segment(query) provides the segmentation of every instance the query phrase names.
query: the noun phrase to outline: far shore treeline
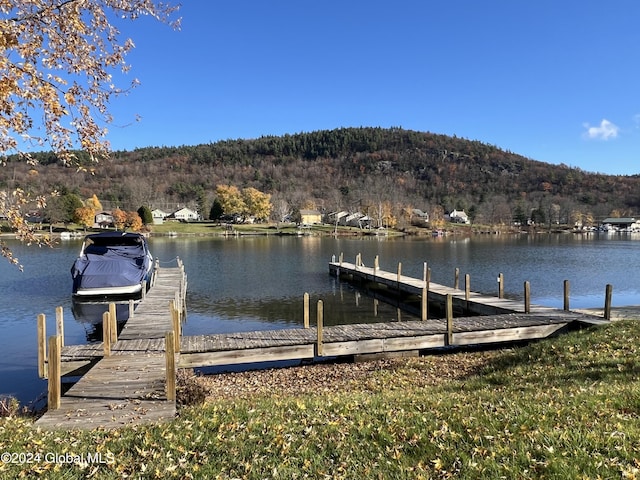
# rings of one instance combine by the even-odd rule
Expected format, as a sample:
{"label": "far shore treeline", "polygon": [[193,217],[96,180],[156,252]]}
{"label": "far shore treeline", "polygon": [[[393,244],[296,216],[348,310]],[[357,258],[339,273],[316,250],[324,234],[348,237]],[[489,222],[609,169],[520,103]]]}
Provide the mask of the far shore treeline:
{"label": "far shore treeline", "polygon": [[20,188],[32,194],[46,194],[54,190],[62,194],[74,194],[83,199],[96,195],[105,207],[137,212],[141,207],[168,209],[185,205],[197,211],[205,221],[209,219],[216,200],[216,189],[221,185],[255,189],[269,196],[272,205],[270,221],[279,221],[286,216],[293,217],[301,210],[361,212],[372,216],[384,209],[400,228],[411,222],[411,211],[418,209],[428,214],[432,222],[439,222],[452,210],[464,210],[472,222],[491,225],[535,224],[594,225],[608,216],[634,216],[640,214],[640,175],[614,176],[589,172],[565,165],[555,165],[527,158],[478,141],[396,128],[362,128],[329,130],[245,140],[229,140],[194,146],[155,147],[113,152],[108,160],[93,164],[78,151],[77,158],[86,171],[66,167],[52,152],[35,153],[36,166],[9,157],[6,168],[0,169],[0,189]]}

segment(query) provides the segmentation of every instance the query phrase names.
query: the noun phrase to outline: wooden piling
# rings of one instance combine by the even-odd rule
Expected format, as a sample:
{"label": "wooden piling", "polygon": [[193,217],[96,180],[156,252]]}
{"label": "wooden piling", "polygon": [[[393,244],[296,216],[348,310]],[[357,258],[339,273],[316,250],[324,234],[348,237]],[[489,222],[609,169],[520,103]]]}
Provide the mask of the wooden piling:
{"label": "wooden piling", "polygon": [[459,278],[460,272],[459,268],[456,267],[454,273],[454,286],[453,288],[457,290],[458,288],[459,290]]}
{"label": "wooden piling", "polygon": [[570,296],[569,298],[570,287],[569,280],[564,280],[563,284],[564,300],[564,308],[565,312],[570,310],[569,300]]}
{"label": "wooden piling", "polygon": [[117,323],[116,304],[112,302],[109,305],[110,330],[110,341],[113,345],[117,340]]}
{"label": "wooden piling", "polygon": [[428,318],[428,300],[429,282],[430,278],[427,262],[424,262],[423,267],[423,279],[424,285],[422,290],[421,303],[421,320],[426,321]]}
{"label": "wooden piling", "polygon": [[397,271],[397,282],[399,283],[401,282],[402,270],[402,263],[399,262],[398,264]]}
{"label": "wooden piling", "polygon": [[605,294],[604,317],[606,320],[610,320],[611,318],[612,294],[612,288],[613,288],[611,284],[606,284]]}
{"label": "wooden piling", "polygon": [[132,319],[134,315],[135,309],[135,303],[133,299],[129,299],[128,319]]}
{"label": "wooden piling", "polygon": [[428,318],[428,287],[425,285],[422,290],[421,299],[421,320],[425,322]]}
{"label": "wooden piling", "polygon": [[530,286],[530,282],[525,280],[524,285],[524,309],[525,313],[530,313],[531,309],[531,299]]}
{"label": "wooden piling", "polygon": [[317,349],[316,353],[318,357],[323,355],[323,301],[318,299],[317,306]]}
{"label": "wooden piling", "polygon": [[172,326],[174,334],[173,338],[174,344],[173,346],[174,352],[179,352],[180,350],[181,325],[179,312],[176,307],[175,300],[171,300],[169,303],[169,307],[170,313],[172,320]]}
{"label": "wooden piling", "polygon": [[60,408],[61,398],[61,349],[62,347],[60,335],[49,337],[48,344],[49,348],[48,365],[48,410],[56,410]]}
{"label": "wooden piling", "polygon": [[56,309],[56,333],[60,338],[61,346],[64,346],[64,320],[63,307],[59,306]]}
{"label": "wooden piling", "polygon": [[175,357],[176,353],[175,347],[176,341],[176,336],[174,332],[168,331],[165,336],[165,349],[166,371],[166,395],[168,401],[176,401],[176,361]]}
{"label": "wooden piling", "polygon": [[103,313],[103,318],[102,322],[103,330],[103,353],[105,357],[109,357],[111,354],[111,325],[110,314],[108,311]]}
{"label": "wooden piling", "polygon": [[498,298],[502,299],[503,297],[504,299],[504,277],[503,273],[499,273],[498,278]]}
{"label": "wooden piling", "polygon": [[305,329],[309,328],[309,322],[310,324],[309,316],[310,318],[309,311],[309,293],[305,292],[304,294],[303,301],[303,321],[304,327]]}
{"label": "wooden piling", "polygon": [[465,300],[468,301],[469,301],[470,297],[470,290],[471,292],[470,283],[470,274],[465,274]]}
{"label": "wooden piling", "polygon": [[374,275],[375,277],[377,270],[378,272],[379,266],[379,257],[377,254],[374,258]]}
{"label": "wooden piling", "polygon": [[447,334],[446,345],[453,345],[453,302],[451,294],[446,294],[446,312],[447,330]]}
{"label": "wooden piling", "polygon": [[38,369],[38,373],[40,378],[47,378],[46,363],[46,318],[45,314],[39,314],[37,317],[37,327]]}

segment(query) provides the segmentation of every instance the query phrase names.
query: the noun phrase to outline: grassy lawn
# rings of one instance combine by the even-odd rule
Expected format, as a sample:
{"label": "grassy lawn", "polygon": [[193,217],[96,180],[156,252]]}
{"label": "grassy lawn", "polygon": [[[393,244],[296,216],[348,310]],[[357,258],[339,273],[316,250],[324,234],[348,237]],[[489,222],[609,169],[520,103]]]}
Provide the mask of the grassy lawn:
{"label": "grassy lawn", "polygon": [[[436,384],[421,382],[422,375],[437,373],[441,355],[402,360],[394,369],[380,369],[333,392],[265,394],[213,401],[204,405],[184,407],[174,422],[112,431],[79,432],[75,431],[43,432],[33,428],[32,419],[13,415],[0,419],[0,452],[15,452],[14,462],[0,462],[1,478],[18,478],[39,475],[54,479],[95,478],[342,478],[346,479],[459,478],[541,478],[564,479],[606,478],[625,479],[640,478],[640,322],[629,320],[575,332],[529,345],[500,351],[467,375],[450,378],[445,369]],[[21,463],[19,453],[25,454],[33,463]],[[101,454],[102,464],[85,455]],[[470,353],[456,356],[462,362]]]}

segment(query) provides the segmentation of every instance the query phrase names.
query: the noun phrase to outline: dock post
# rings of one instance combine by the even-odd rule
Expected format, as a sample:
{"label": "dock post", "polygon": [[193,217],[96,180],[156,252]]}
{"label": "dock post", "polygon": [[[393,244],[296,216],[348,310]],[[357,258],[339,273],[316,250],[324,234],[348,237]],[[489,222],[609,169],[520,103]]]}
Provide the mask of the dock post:
{"label": "dock post", "polygon": [[446,299],[446,312],[447,330],[446,345],[453,345],[453,303],[451,294],[447,294]]}
{"label": "dock post", "polygon": [[504,277],[503,273],[499,273],[498,280],[498,298],[502,299],[503,297],[504,299]]}
{"label": "dock post", "polygon": [[564,308],[565,312],[570,310],[569,297],[570,287],[569,280],[564,280],[563,284],[564,286]]}
{"label": "dock post", "polygon": [[531,298],[530,289],[530,285],[529,281],[525,281],[524,284],[524,309],[525,313],[530,313],[530,302]]}
{"label": "dock post", "polygon": [[305,329],[309,328],[309,293],[305,291],[303,299],[303,321],[304,327]]}
{"label": "dock post", "polygon": [[459,289],[459,279],[460,271],[458,267],[456,267],[454,273],[454,289]]}
{"label": "dock post", "polygon": [[343,252],[341,252],[339,258],[339,263],[341,267],[343,263]]}
{"label": "dock post", "polygon": [[423,267],[423,277],[424,285],[422,290],[421,307],[421,320],[426,321],[428,318],[428,301],[429,279],[429,271],[428,267],[427,262],[424,262]]}
{"label": "dock post", "polygon": [[180,342],[181,330],[180,315],[178,310],[176,307],[175,300],[170,300],[169,305],[170,312],[172,319],[172,326],[174,334],[175,334],[173,338],[174,342],[174,347],[173,345],[174,352],[180,352]]}
{"label": "dock post", "polygon": [[377,254],[374,258],[374,271],[373,273],[374,277],[375,277],[379,268],[379,257]]}
{"label": "dock post", "polygon": [[128,319],[129,319],[133,318],[135,309],[134,299],[129,299],[129,308]]}
{"label": "dock post", "polygon": [[61,346],[64,346],[64,322],[63,307],[59,306],[56,309],[56,333],[60,338]]}
{"label": "dock post", "polygon": [[423,321],[427,320],[428,316],[428,287],[425,285],[422,290],[421,299],[421,320]]}
{"label": "dock post", "polygon": [[49,338],[48,378],[48,410],[56,410],[60,408],[61,388],[61,337],[57,335]]}
{"label": "dock post", "polygon": [[613,288],[611,284],[606,284],[605,296],[604,317],[606,320],[610,320],[611,318],[612,294],[612,288]]}
{"label": "dock post", "polygon": [[116,304],[112,302],[109,304],[110,328],[110,341],[113,345],[117,340],[117,323]]}
{"label": "dock post", "polygon": [[[402,273],[402,263],[400,262],[398,263],[397,272],[397,281],[400,285]],[[399,289],[399,285],[398,286]]]}
{"label": "dock post", "polygon": [[103,313],[103,319],[102,323],[103,327],[103,351],[104,357],[109,357],[111,354],[111,325],[110,314],[108,311]]}
{"label": "dock post", "polygon": [[43,379],[47,378],[46,365],[46,318],[45,314],[39,314],[37,317],[37,331],[38,353],[38,371],[39,377]]}
{"label": "dock post", "polygon": [[316,356],[323,356],[323,301],[318,299],[317,308],[317,349]]}
{"label": "dock post", "polygon": [[465,300],[468,301],[469,301],[470,297],[470,274],[465,274]]}
{"label": "dock post", "polygon": [[175,333],[171,331],[167,331],[165,337],[165,349],[166,371],[166,395],[168,401],[176,401],[176,368],[175,353],[176,355],[175,346]]}
{"label": "dock post", "polygon": [[144,299],[146,296],[146,292],[147,288],[146,284],[147,284],[146,280],[144,280],[142,281],[141,290],[141,299]]}

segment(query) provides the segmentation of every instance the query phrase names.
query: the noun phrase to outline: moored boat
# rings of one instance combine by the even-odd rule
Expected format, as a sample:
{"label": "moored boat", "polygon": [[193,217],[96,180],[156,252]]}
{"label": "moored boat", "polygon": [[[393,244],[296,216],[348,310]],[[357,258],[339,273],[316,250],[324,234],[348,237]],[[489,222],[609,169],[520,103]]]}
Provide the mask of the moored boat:
{"label": "moored boat", "polygon": [[86,236],[79,256],[75,261],[71,269],[71,273],[73,281],[73,295],[84,297],[136,296],[141,295],[144,285],[148,287],[153,267],[153,259],[148,247],[147,239],[141,234],[137,233],[109,231]]}

